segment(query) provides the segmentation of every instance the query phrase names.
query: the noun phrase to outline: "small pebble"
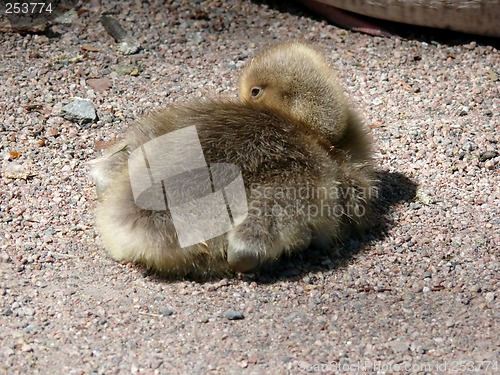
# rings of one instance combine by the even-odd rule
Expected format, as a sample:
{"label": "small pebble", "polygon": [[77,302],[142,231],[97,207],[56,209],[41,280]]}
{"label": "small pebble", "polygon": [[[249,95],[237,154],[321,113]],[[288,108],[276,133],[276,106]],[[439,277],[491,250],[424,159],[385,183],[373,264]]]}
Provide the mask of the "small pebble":
{"label": "small pebble", "polygon": [[469,107],[465,106],[464,107],[463,106],[459,112],[459,116],[466,116],[468,113],[470,109]]}
{"label": "small pebble", "polygon": [[121,52],[126,55],[129,55],[137,53],[140,49],[141,48],[140,44],[135,38],[127,36],[127,37],[118,43],[117,49]]}
{"label": "small pebble", "polygon": [[496,151],[483,151],[485,152],[481,152],[479,156],[479,161],[481,162],[485,162],[498,156],[498,152]]}
{"label": "small pebble", "polygon": [[409,348],[409,347],[408,343],[398,340],[397,340],[390,342],[389,345],[393,350],[394,352],[398,353],[402,353],[408,350]]}
{"label": "small pebble", "polygon": [[37,329],[38,331],[38,326],[36,325],[31,324],[27,326],[26,326],[23,331],[26,333],[31,334],[36,333]]}
{"label": "small pebble", "polygon": [[41,280],[36,281],[35,286],[36,286],[40,288],[44,288],[48,286],[47,280],[46,282],[44,279],[39,279]]}
{"label": "small pebble", "polygon": [[464,47],[465,48],[469,50],[472,50],[476,48],[477,44],[476,40],[469,43],[470,44],[465,44]]}
{"label": "small pebble", "polygon": [[470,288],[471,292],[476,293],[482,292],[481,291],[481,287],[477,284],[474,285]]}
{"label": "small pebble", "polygon": [[30,307],[25,307],[23,310],[24,314],[27,316],[31,316],[35,315],[35,309],[34,309]]}
{"label": "small pebble", "polygon": [[487,292],[485,295],[485,299],[489,302],[493,302],[495,300],[496,296],[495,292]]}
{"label": "small pebble", "polygon": [[111,69],[115,76],[116,75],[137,75],[138,73],[142,72],[142,68],[136,65],[132,64],[124,64],[122,65],[112,65]]}
{"label": "small pebble", "polygon": [[14,313],[13,312],[9,307],[8,309],[4,310],[2,314],[4,316],[10,316]]}
{"label": "small pebble", "polygon": [[229,320],[241,320],[245,318],[243,313],[242,313],[238,311],[230,310],[228,310],[224,312],[224,317],[225,317]]}
{"label": "small pebble", "polygon": [[477,148],[475,144],[474,143],[470,141],[467,141],[463,143],[462,148],[463,150],[468,151],[473,151]]}
{"label": "small pebble", "polygon": [[485,162],[485,168],[489,170],[493,170],[495,168],[495,164],[494,160],[489,160]]}
{"label": "small pebble", "polygon": [[31,346],[32,345],[27,344],[23,344],[21,347],[21,351],[24,352],[32,352],[33,350]]}
{"label": "small pebble", "polygon": [[[189,35],[187,39],[194,43],[198,45],[204,42],[205,40],[203,35],[199,33],[194,33],[194,34]],[[233,63],[234,65],[234,62]]]}
{"label": "small pebble", "polygon": [[160,313],[163,316],[169,316],[173,315],[174,311],[174,310],[169,308],[165,308],[161,310]]}
{"label": "small pebble", "polygon": [[446,324],[445,322],[447,328],[451,328],[455,326],[455,324],[454,320],[450,318],[451,319],[446,320]]}
{"label": "small pebble", "polygon": [[417,293],[422,291],[424,287],[422,282],[415,282],[411,287],[413,292]]}

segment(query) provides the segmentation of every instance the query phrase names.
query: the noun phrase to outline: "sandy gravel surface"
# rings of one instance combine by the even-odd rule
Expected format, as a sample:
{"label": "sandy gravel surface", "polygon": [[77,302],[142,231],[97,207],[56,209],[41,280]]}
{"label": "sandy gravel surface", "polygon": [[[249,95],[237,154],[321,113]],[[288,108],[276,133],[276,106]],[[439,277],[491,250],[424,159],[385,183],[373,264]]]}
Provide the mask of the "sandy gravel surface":
{"label": "sandy gravel surface", "polygon": [[[499,288],[500,210],[500,55],[494,41],[456,34],[439,35],[418,29],[386,39],[340,30],[306,13],[303,8],[248,1],[174,1],[172,6],[153,0],[149,2],[111,2],[104,5],[143,46],[139,54],[124,56],[100,24],[98,11],[83,13],[71,25],[55,25],[48,35],[0,34],[0,200],[0,374],[109,374],[113,373],[176,374],[416,373],[494,373],[500,371]],[[117,264],[108,258],[92,225],[96,197],[87,164],[137,116],[160,105],[206,96],[235,96],[239,68],[264,44],[289,38],[303,38],[317,43],[331,59],[355,107],[361,111],[373,132],[380,182],[376,226],[365,238],[347,239],[341,247],[350,254],[341,260],[313,252],[280,262],[275,268],[261,274],[203,283],[161,280],[134,266]],[[100,120],[87,126],[60,118],[61,108],[77,97],[91,99]],[[226,310],[242,313],[244,319],[228,320]]]}

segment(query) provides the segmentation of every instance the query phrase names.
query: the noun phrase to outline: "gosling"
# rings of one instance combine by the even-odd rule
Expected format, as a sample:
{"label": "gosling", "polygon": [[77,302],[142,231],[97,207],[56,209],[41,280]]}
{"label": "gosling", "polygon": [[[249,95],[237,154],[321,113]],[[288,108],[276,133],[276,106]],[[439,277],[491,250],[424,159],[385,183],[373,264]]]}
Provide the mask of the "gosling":
{"label": "gosling", "polygon": [[204,279],[254,271],[264,264],[275,261],[284,254],[305,250],[311,245],[331,248],[333,243],[352,229],[361,231],[370,220],[370,204],[375,184],[371,155],[371,142],[362,124],[351,109],[333,70],[324,56],[314,48],[302,42],[286,42],[267,48],[244,68],[239,84],[240,101],[222,100],[204,100],[169,106],[140,119],[126,132],[121,142],[109,149],[103,157],[95,161],[91,173],[96,182],[99,200],[96,215],[96,226],[110,255],[117,261],[135,262],[166,276]]}

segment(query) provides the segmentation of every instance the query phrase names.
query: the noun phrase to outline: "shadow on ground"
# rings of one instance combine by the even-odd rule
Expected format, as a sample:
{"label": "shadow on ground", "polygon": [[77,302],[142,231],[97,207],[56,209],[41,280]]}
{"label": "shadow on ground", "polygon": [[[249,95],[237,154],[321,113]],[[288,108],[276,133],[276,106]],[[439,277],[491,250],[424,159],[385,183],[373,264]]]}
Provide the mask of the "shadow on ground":
{"label": "shadow on ground", "polygon": [[[416,194],[417,185],[408,178],[400,173],[384,172],[378,172],[377,177],[379,182],[377,196],[373,203],[374,212],[373,219],[373,225],[366,233],[346,238],[337,244],[331,251],[319,250],[310,248],[305,251],[284,257],[268,265],[264,265],[256,274],[238,275],[240,279],[266,284],[285,279],[295,279],[310,272],[326,271],[345,267],[351,261],[353,256],[362,252],[371,244],[384,239],[394,225],[398,225],[390,218],[393,207],[399,203],[412,201]],[[165,277],[145,270],[144,275],[158,282],[177,282],[178,278]],[[220,278],[197,279],[185,278],[189,280],[201,282],[216,281]],[[338,257],[337,252],[341,253],[341,257]],[[230,278],[236,275],[226,275]]]}
{"label": "shadow on ground", "polygon": [[[304,274],[311,272],[325,271],[344,267],[351,261],[353,256],[362,252],[368,246],[376,241],[383,240],[397,222],[394,222],[391,216],[394,206],[400,203],[412,201],[416,195],[417,185],[403,174],[388,172],[378,172],[377,178],[379,182],[378,187],[378,195],[373,204],[374,211],[373,226],[363,235],[352,236],[344,239],[329,253],[320,250],[312,249],[281,259],[270,265],[264,266],[258,274],[243,277],[262,283],[271,283],[281,279],[292,279]],[[342,253],[341,257],[335,256],[336,251]]]}

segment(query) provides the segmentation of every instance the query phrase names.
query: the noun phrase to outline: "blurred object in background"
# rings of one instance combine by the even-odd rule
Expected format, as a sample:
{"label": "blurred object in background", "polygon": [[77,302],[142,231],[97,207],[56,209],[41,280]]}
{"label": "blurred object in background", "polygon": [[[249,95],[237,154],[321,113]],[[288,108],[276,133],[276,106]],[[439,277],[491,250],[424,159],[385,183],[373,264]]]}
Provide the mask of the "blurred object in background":
{"label": "blurred object in background", "polygon": [[374,35],[382,36],[387,34],[383,27],[370,17],[383,20],[420,26],[430,27],[481,35],[500,37],[500,0],[422,0],[418,1],[410,0],[374,0],[370,1],[348,0],[299,0],[313,11],[320,14],[333,23],[341,27]]}

